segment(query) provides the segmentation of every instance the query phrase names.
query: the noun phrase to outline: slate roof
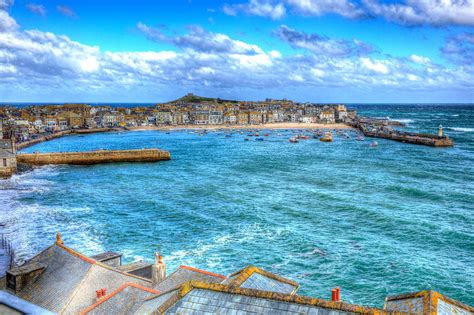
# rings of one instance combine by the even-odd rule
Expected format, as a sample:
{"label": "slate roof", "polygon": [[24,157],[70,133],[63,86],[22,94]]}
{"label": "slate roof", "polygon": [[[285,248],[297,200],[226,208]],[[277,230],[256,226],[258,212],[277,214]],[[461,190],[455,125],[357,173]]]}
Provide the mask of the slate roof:
{"label": "slate roof", "polygon": [[135,314],[181,314],[300,314],[338,315],[353,314],[385,314],[384,310],[355,305],[342,302],[337,302],[288,294],[235,287],[222,284],[212,284],[199,281],[190,281],[175,289],[147,299]]}
{"label": "slate roof", "polygon": [[390,296],[386,297],[384,308],[384,310],[395,312],[407,312],[413,314],[423,313],[438,314],[444,314],[469,315],[474,314],[474,307],[465,304],[445,296],[435,291],[430,290],[420,291],[420,292]]}
{"label": "slate roof", "polygon": [[232,287],[236,287],[269,291],[287,294],[295,294],[299,287],[298,283],[288,279],[263,270],[254,266],[249,266],[229,276],[230,277],[221,283]]}
{"label": "slate roof", "polygon": [[217,274],[202,270],[192,267],[182,265],[167,277],[164,280],[154,287],[154,289],[164,292],[180,286],[185,283],[192,280],[199,280],[211,283],[221,283],[226,277],[222,275]]}
{"label": "slate roof", "polygon": [[24,299],[49,310],[56,313],[77,314],[82,310],[95,303],[96,291],[100,289],[105,288],[110,292],[118,288],[125,283],[133,282],[146,287],[151,287],[151,281],[119,271],[105,264],[95,261],[57,242],[56,243],[28,261],[24,266],[30,264],[41,264],[47,266],[37,279],[22,289],[17,295]]}
{"label": "slate roof", "polygon": [[80,315],[91,314],[102,314],[106,315],[111,314],[132,314],[142,305],[144,300],[149,297],[160,293],[159,291],[148,288],[132,283],[125,283],[112,293],[81,312]]}

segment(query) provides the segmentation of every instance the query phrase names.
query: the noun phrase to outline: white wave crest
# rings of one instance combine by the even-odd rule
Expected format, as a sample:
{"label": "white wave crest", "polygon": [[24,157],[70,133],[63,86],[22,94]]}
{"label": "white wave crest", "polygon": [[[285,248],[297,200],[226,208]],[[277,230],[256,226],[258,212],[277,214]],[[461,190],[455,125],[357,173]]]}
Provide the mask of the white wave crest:
{"label": "white wave crest", "polygon": [[474,132],[474,128],[470,128],[454,127],[448,127],[447,129],[454,131],[463,132]]}

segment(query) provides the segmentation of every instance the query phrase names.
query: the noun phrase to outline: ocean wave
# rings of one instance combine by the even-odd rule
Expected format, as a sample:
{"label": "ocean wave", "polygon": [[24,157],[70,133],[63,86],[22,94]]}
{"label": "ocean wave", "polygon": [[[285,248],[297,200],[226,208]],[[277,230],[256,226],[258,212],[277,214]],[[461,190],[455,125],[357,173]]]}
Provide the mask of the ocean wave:
{"label": "ocean wave", "polygon": [[448,127],[447,129],[449,130],[461,132],[474,132],[474,128],[470,128],[454,127]]}
{"label": "ocean wave", "polygon": [[402,123],[408,124],[410,123],[414,123],[414,120],[412,119],[395,119],[389,118],[390,121],[396,121]]}

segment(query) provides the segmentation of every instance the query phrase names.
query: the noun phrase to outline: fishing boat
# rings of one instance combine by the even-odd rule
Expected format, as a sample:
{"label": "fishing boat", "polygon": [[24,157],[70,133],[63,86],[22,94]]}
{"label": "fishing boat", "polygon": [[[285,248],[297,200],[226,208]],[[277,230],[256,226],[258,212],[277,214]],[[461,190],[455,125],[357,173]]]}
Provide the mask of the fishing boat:
{"label": "fishing boat", "polygon": [[320,141],[325,142],[331,142],[333,141],[332,134],[331,132],[326,132],[320,139]]}
{"label": "fishing boat", "polygon": [[249,138],[245,138],[244,141],[249,141],[250,139]]}
{"label": "fishing boat", "polygon": [[259,133],[255,133],[255,137],[259,137]]}
{"label": "fishing boat", "polygon": [[268,137],[270,135],[267,133],[263,135],[266,137]]}
{"label": "fishing boat", "polygon": [[369,146],[372,147],[378,147],[378,142],[376,141],[374,141],[370,143]]}
{"label": "fishing boat", "polygon": [[298,143],[298,142],[297,138],[293,137],[292,136],[289,140],[290,143]]}
{"label": "fishing boat", "polygon": [[301,135],[297,135],[296,138],[298,139],[305,140],[310,139],[310,137],[305,135],[299,134]]}
{"label": "fishing boat", "polygon": [[264,141],[264,138],[260,137],[255,139],[258,141]]}
{"label": "fishing boat", "polygon": [[364,141],[365,140],[363,136],[360,135],[356,137],[356,140],[359,141]]}

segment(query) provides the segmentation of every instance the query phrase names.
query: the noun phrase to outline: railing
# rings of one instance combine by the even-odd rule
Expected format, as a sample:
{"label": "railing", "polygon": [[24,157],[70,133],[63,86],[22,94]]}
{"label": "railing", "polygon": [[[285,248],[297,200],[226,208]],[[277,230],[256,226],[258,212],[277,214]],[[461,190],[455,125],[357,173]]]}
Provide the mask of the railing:
{"label": "railing", "polygon": [[14,249],[11,242],[6,238],[4,234],[0,234],[0,277],[3,277],[6,273],[6,271],[12,268],[14,264],[15,258],[15,254]]}

